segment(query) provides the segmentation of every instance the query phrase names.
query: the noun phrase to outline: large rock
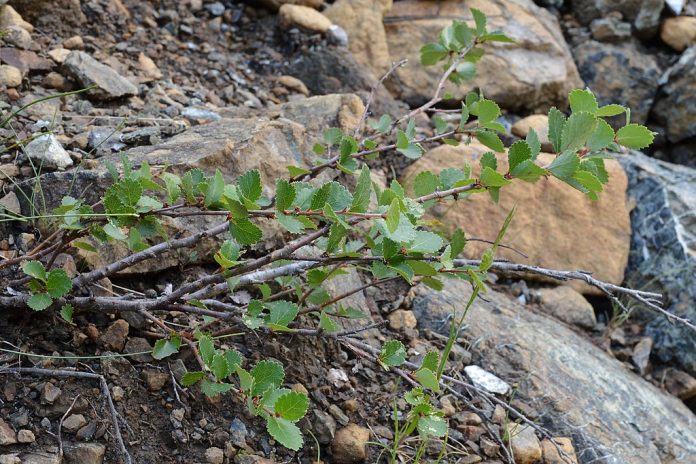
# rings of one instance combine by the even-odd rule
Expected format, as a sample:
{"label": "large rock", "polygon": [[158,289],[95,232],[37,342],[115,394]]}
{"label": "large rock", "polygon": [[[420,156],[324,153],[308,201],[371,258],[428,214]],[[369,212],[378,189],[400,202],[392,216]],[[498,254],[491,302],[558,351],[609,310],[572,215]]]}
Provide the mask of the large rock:
{"label": "large rock", "polygon": [[[499,203],[495,204],[487,194],[476,194],[453,205],[443,203],[435,206],[429,212],[430,218],[440,221],[443,230],[449,234],[458,226],[471,236],[491,240],[495,238],[507,214],[517,204],[517,212],[502,242],[526,254],[528,259],[509,249],[499,249],[498,257],[555,269],[592,271],[596,278],[617,284],[622,282],[630,244],[629,208],[626,199],[626,176],[617,162],[609,160],[606,164],[610,179],[598,201],[592,203],[580,192],[553,178],[543,179],[534,184],[517,181],[501,190]],[[455,147],[443,145],[430,151],[404,171],[401,179],[403,184],[410,188],[417,173],[427,170],[437,173],[449,167],[460,167],[465,160],[471,162],[475,174],[479,169],[479,156],[490,150],[482,145],[473,143]],[[468,258],[480,258],[487,245],[470,241],[464,252]],[[596,294],[597,290],[575,281],[574,289]],[[498,161],[499,170],[506,169],[507,157],[499,154]],[[552,155],[540,154],[542,164],[550,162]]]}
{"label": "large rock", "polygon": [[619,12],[627,20],[631,22],[636,22],[637,30],[645,30],[651,27],[656,28],[659,23],[660,14],[664,6],[664,0],[572,0],[570,3],[572,11],[577,19],[584,25],[588,25],[592,20],[604,17],[611,12]]}
{"label": "large rock", "polygon": [[420,65],[419,50],[424,43],[436,41],[440,31],[455,19],[465,20],[472,24],[469,8],[476,8],[488,15],[489,30],[501,29],[515,40],[514,44],[485,44],[485,55],[478,64],[476,77],[468,83],[460,86],[449,84],[444,89],[459,98],[475,88],[481,88],[489,98],[510,109],[542,109],[553,105],[565,107],[569,90],[583,86],[577,70],[563,38],[557,19],[546,10],[535,5],[531,0],[495,1],[478,0],[469,2],[421,2],[413,0],[398,2],[398,8],[393,8],[385,18],[388,45],[392,60],[409,59],[409,63],[395,73],[397,78],[387,83],[397,96],[413,105],[423,103],[432,97],[442,72],[441,66],[424,67]]}
{"label": "large rock", "polygon": [[383,74],[391,67],[391,60],[382,16],[392,7],[392,0],[339,0],[324,11],[325,15],[335,24],[342,27],[348,34],[349,38],[348,47],[360,65],[364,66],[371,70],[378,76]]}
{"label": "large rock", "polygon": [[26,145],[24,150],[28,158],[30,158],[37,167],[43,167],[51,169],[64,169],[72,165],[73,162],[70,156],[53,134],[46,134],[36,138]]}
{"label": "large rock", "polygon": [[[656,160],[636,152],[622,159],[629,181],[629,194],[637,204],[631,213],[632,230],[631,249],[627,271],[627,280],[632,286],[667,292],[668,311],[696,322],[696,288],[694,280],[696,268],[696,170]],[[672,324],[662,317],[655,317],[648,325],[646,332],[654,341],[652,353],[661,361],[675,364],[692,375],[696,375],[696,331],[679,324]]]}
{"label": "large rock", "polygon": [[[361,101],[356,95],[325,95],[281,105],[261,117],[237,118],[224,118],[213,123],[195,126],[157,145],[134,148],[124,153],[134,166],[138,166],[145,161],[156,170],[169,165],[169,172],[180,174],[192,168],[198,168],[211,175],[218,168],[229,182],[248,170],[257,168],[260,172],[265,195],[272,195],[276,179],[288,176],[287,166],[309,167],[315,158],[312,148],[327,127],[338,127],[345,131],[352,131],[364,109]],[[74,192],[83,192],[86,203],[95,203],[110,184],[110,179],[103,165],[97,165],[94,170],[45,175],[40,178],[46,209],[50,210],[58,206],[71,184]],[[213,216],[165,218],[161,221],[169,235],[192,234],[220,223],[220,218]],[[83,257],[91,267],[98,267],[124,256],[128,251],[122,242],[114,242],[112,246],[99,246],[99,253],[83,252]],[[139,273],[157,271],[177,265],[184,257],[176,252],[168,252],[154,260],[148,260],[123,271],[123,273]],[[211,252],[219,246],[217,239],[205,239],[196,244],[195,252],[184,255],[195,263],[210,259]],[[260,245],[270,247],[284,239],[278,226],[270,221],[260,221],[266,240]],[[114,155],[109,160],[120,166],[119,156]],[[24,214],[29,214],[29,205],[23,203]],[[29,189],[35,184],[31,181],[26,184]]]}
{"label": "large rock", "polygon": [[[557,435],[572,437],[581,462],[603,462],[615,464],[632,464],[686,462],[696,453],[696,417],[682,402],[655,387],[627,369],[624,365],[584,338],[545,315],[533,313],[504,295],[491,290],[485,296],[485,300],[477,299],[467,315],[463,336],[472,343],[474,360],[510,383],[518,382],[515,396],[538,411],[543,411],[542,422]],[[421,286],[414,290],[410,300],[421,329],[428,328],[446,336],[450,331],[449,317],[455,310],[460,313],[472,290],[466,282],[450,279],[441,293]]]}
{"label": "large rock", "polygon": [[601,105],[616,103],[626,105],[631,109],[632,122],[644,123],[646,120],[659,85],[660,70],[654,57],[641,51],[635,42],[627,42],[620,44],[610,44],[593,41],[587,41],[576,46],[573,50],[580,74],[587,85],[594,93]]}
{"label": "large rock", "polygon": [[120,75],[112,68],[96,60],[86,53],[79,51],[72,51],[65,60],[63,65],[69,74],[83,87],[96,86],[87,93],[95,99],[104,100],[115,99],[123,97],[135,95],[138,91],[137,87],[128,80]]}
{"label": "large rock", "polygon": [[690,16],[680,16],[678,17],[668,18],[662,23],[660,31],[660,37],[664,42],[677,51],[681,52],[686,48],[696,43],[696,17]]}
{"label": "large rock", "polygon": [[[359,64],[351,52],[344,47],[327,47],[322,49],[310,49],[301,51],[288,60],[287,73],[301,80],[308,88],[312,94],[318,95],[340,93],[359,93],[366,101],[369,90],[376,84],[378,78],[367,68]],[[380,85],[377,89],[373,103],[371,107],[373,113],[379,115],[387,113],[395,117],[408,111],[407,107],[401,102],[397,102],[385,87]]]}
{"label": "large rock", "polygon": [[[661,89],[656,99],[653,109],[653,113],[657,120],[666,127],[666,133],[668,140],[674,143],[691,138],[696,136],[696,46],[692,46],[682,54],[679,60],[668,72],[668,81]],[[692,160],[696,163],[696,159]]]}

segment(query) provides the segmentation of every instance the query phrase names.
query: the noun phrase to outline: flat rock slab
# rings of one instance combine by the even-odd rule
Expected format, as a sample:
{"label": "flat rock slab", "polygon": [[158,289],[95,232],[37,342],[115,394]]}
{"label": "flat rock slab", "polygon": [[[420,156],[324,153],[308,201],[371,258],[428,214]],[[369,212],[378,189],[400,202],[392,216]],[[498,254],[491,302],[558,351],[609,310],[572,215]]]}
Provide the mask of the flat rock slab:
{"label": "flat rock slab", "polygon": [[[597,462],[617,464],[688,462],[696,455],[696,417],[682,402],[655,387],[627,369],[624,365],[584,338],[549,317],[531,312],[505,295],[492,291],[485,294],[486,302],[478,299],[468,313],[463,334],[475,346],[474,361],[508,382],[519,384],[517,396],[538,411],[544,411],[544,424],[559,435],[572,437],[581,462]],[[469,284],[462,281],[449,280],[441,293],[421,286],[414,289],[410,302],[421,329],[428,328],[446,336],[449,332],[449,316],[454,310],[461,311],[471,292]]]}
{"label": "flat rock slab", "polygon": [[47,71],[53,68],[54,64],[51,60],[41,57],[32,51],[26,50],[21,50],[16,48],[2,47],[0,50],[0,62],[13,66],[24,72],[31,71]]}
{"label": "flat rock slab", "polygon": [[98,100],[108,100],[135,95],[138,91],[137,87],[128,80],[120,75],[112,68],[98,61],[85,52],[77,51],[72,51],[65,60],[63,65],[67,71],[81,86],[86,87],[94,86],[96,87],[88,92],[91,97]]}
{"label": "flat rock slab", "polygon": [[[629,195],[634,201],[636,206],[631,213],[632,231],[631,248],[626,276],[629,283],[635,287],[667,293],[669,304],[668,310],[674,314],[689,319],[693,324],[696,319],[696,223],[696,169],[657,160],[633,151],[630,156],[622,157],[621,162],[627,171],[629,182]],[[653,315],[648,325],[646,334],[653,338],[654,343],[652,354],[665,363],[674,364],[696,377],[696,332],[680,324],[672,324],[664,318]]]}

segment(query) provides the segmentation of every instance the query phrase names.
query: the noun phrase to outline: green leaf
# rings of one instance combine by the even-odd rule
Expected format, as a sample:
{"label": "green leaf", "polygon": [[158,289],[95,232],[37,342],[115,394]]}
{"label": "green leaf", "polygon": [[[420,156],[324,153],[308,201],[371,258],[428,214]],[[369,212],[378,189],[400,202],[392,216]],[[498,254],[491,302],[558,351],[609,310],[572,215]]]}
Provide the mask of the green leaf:
{"label": "green leaf", "polygon": [[532,154],[531,149],[527,142],[520,140],[512,144],[508,151],[508,155],[509,171],[513,171],[518,165],[524,161],[532,158]]}
{"label": "green leaf", "polygon": [[558,178],[564,180],[572,177],[577,170],[580,164],[579,158],[575,152],[571,151],[566,151],[555,158],[548,168],[548,171]]}
{"label": "green leaf", "polygon": [[436,276],[438,273],[436,269],[425,261],[415,260],[406,260],[405,262],[412,270],[415,275],[424,276]]}
{"label": "green leaf", "polygon": [[610,104],[602,107],[598,109],[595,113],[596,116],[603,117],[607,117],[616,116],[626,112],[626,108],[621,105],[615,104]]}
{"label": "green leaf", "polygon": [[397,230],[400,220],[400,212],[401,214],[400,206],[400,202],[398,198],[394,198],[387,212],[385,220],[388,228],[389,232],[393,233]]}
{"label": "green leaf", "polygon": [[342,185],[334,181],[332,181],[325,184],[313,194],[310,210],[322,210],[325,204],[329,204],[334,211],[342,210],[347,208],[352,204],[353,198],[349,191]]}
{"label": "green leaf", "polygon": [[276,417],[269,415],[266,417],[267,425],[267,431],[273,438],[287,448],[297,452],[303,446],[303,439],[299,428],[293,423],[281,417]]}
{"label": "green leaf", "polygon": [[603,149],[610,145],[614,139],[614,131],[608,123],[602,119],[598,119],[595,129],[587,142],[587,146],[591,151],[595,151]]}
{"label": "green leaf", "polygon": [[292,391],[279,397],[276,401],[274,407],[275,412],[283,418],[292,422],[296,422],[306,415],[309,404],[308,397],[304,394]]}
{"label": "green leaf", "polygon": [[247,171],[241,176],[239,177],[238,182],[239,190],[243,197],[253,202],[259,199],[262,193],[262,189],[260,173],[257,169]]}
{"label": "green leaf", "polygon": [[425,388],[430,389],[437,393],[440,389],[438,380],[435,374],[432,369],[426,368],[422,368],[415,372],[415,377],[418,382]]}
{"label": "green leaf", "polygon": [[419,144],[409,143],[402,147],[397,147],[397,151],[405,156],[410,159],[419,159],[422,155],[424,150],[422,148]]}
{"label": "green leaf", "polygon": [[541,144],[539,140],[538,136],[536,132],[533,128],[530,128],[525,140],[530,148],[531,152],[531,159],[535,161],[541,149]]}
{"label": "green leaf", "polygon": [[233,218],[229,223],[229,229],[230,233],[235,240],[242,245],[252,245],[257,242],[262,238],[262,230],[246,218]]}
{"label": "green leaf", "polygon": [[338,128],[328,128],[324,133],[324,139],[326,143],[330,145],[334,145],[338,143],[341,139],[343,135],[342,131]]}
{"label": "green leaf", "polygon": [[266,306],[270,309],[268,321],[272,324],[283,327],[287,327],[289,323],[293,321],[299,312],[299,307],[294,303],[283,300],[267,303]]}
{"label": "green leaf", "polygon": [[291,215],[286,215],[277,211],[276,215],[276,219],[285,229],[294,234],[298,234],[302,232],[305,228],[305,223],[301,221],[298,217]]}
{"label": "green leaf", "polygon": [[395,367],[404,363],[406,358],[406,350],[403,344],[397,340],[391,340],[384,343],[379,358],[380,361],[387,366]]}
{"label": "green leaf", "polygon": [[530,159],[529,159],[522,162],[516,166],[514,170],[511,171],[510,175],[515,178],[528,182],[536,182],[538,179],[547,174],[547,171],[537,165]]}
{"label": "green leaf", "polygon": [[484,35],[480,37],[480,41],[491,42],[514,43],[516,41],[501,32],[492,32]]}
{"label": "green leaf", "polygon": [[465,126],[468,121],[469,117],[469,110],[465,103],[463,101],[462,104],[460,118],[459,129],[464,129]]}
{"label": "green leaf", "polygon": [[646,127],[638,124],[629,124],[617,130],[616,137],[616,142],[619,144],[629,148],[638,150],[647,147],[652,144],[655,134]]}
{"label": "green leaf", "polygon": [[424,277],[421,282],[430,288],[431,288],[437,291],[442,291],[444,287],[444,286],[441,280],[434,278],[428,277]]}
{"label": "green leaf", "polygon": [[51,305],[53,301],[49,294],[45,293],[36,293],[31,296],[27,301],[27,305],[34,311],[41,311],[47,308]]}
{"label": "green leaf", "polygon": [[226,392],[235,387],[231,384],[219,383],[212,382],[204,378],[201,383],[201,389],[204,394],[208,397],[214,397],[218,395]]}
{"label": "green leaf", "polygon": [[480,177],[480,181],[484,187],[501,187],[510,184],[510,180],[506,179],[503,175],[493,170],[489,167],[487,167],[482,170]]}
{"label": "green leaf", "polygon": [[456,182],[466,179],[464,173],[461,169],[453,168],[446,168],[441,171],[439,176],[440,182],[440,187],[445,190],[452,188]]}
{"label": "green leaf", "polygon": [[488,131],[478,131],[473,134],[479,141],[481,143],[487,147],[497,152],[504,152],[505,148],[502,141],[500,139],[495,133]]}
{"label": "green leaf", "polygon": [[595,175],[587,171],[577,171],[573,177],[577,181],[590,192],[601,192],[603,189],[602,183],[600,181]]}
{"label": "green leaf", "polygon": [[27,261],[22,265],[22,269],[24,273],[30,276],[45,282],[47,278],[46,272],[44,266],[41,262],[37,261]]}
{"label": "green leaf", "polygon": [[300,167],[294,166],[288,166],[287,168],[290,176],[292,177],[296,177],[303,176],[310,173],[310,171],[306,169]]}
{"label": "green leaf", "polygon": [[178,352],[181,342],[181,338],[177,335],[173,335],[168,339],[161,339],[156,341],[153,351],[152,355],[154,359],[160,360]]}
{"label": "green leaf", "polygon": [[421,364],[421,368],[425,368],[435,372],[438,370],[439,362],[439,353],[436,351],[430,351],[426,353]]}
{"label": "green leaf", "polygon": [[423,253],[435,253],[443,246],[443,240],[438,234],[426,231],[416,231],[416,237],[408,247],[410,252]]}
{"label": "green leaf", "polygon": [[447,129],[447,122],[441,117],[437,115],[433,116],[432,121],[434,123],[436,132],[437,134],[441,134],[445,132]]}
{"label": "green leaf", "polygon": [[358,179],[356,188],[354,193],[350,211],[362,213],[366,212],[369,206],[371,194],[371,180],[369,167],[367,165],[363,165]]}
{"label": "green leaf", "polygon": [[597,123],[597,118],[590,113],[583,112],[573,113],[567,120],[562,132],[561,141],[561,151],[571,150],[575,150],[579,149],[585,145],[587,141],[594,131]]}
{"label": "green leaf", "polygon": [[98,251],[96,247],[95,247],[91,244],[87,242],[81,241],[75,241],[71,242],[71,246],[72,245],[79,249],[90,252],[94,252],[93,253]]}
{"label": "green leaf", "polygon": [[331,225],[329,232],[326,248],[327,254],[335,251],[346,236],[347,232],[347,229],[343,227],[340,223],[336,222]]}
{"label": "green leaf", "polygon": [[202,371],[193,371],[191,372],[186,372],[181,378],[180,382],[182,386],[186,387],[190,386],[194,384],[205,377],[205,373]]}
{"label": "green leaf", "polygon": [[549,111],[548,115],[549,131],[549,139],[553,146],[555,152],[560,154],[561,146],[562,134],[566,123],[566,119],[562,112],[553,107]]}
{"label": "green leaf", "polygon": [[296,195],[295,187],[286,180],[282,179],[276,179],[276,209],[280,211],[284,211],[290,208],[292,205]]}
{"label": "green leaf", "polygon": [[205,194],[205,206],[208,207],[218,202],[222,197],[224,190],[225,182],[222,174],[218,168],[213,177],[209,182]]}
{"label": "green leaf", "polygon": [[241,367],[242,360],[241,356],[239,352],[233,349],[230,349],[225,351],[223,355],[227,362],[231,372],[235,372],[240,365]]}
{"label": "green leaf", "polygon": [[68,294],[72,287],[72,282],[66,271],[60,267],[49,272],[47,277],[46,286],[48,293],[54,298],[59,298]]}
{"label": "green leaf", "polygon": [[476,27],[476,36],[483,36],[486,32],[486,26],[487,20],[485,14],[479,10],[471,7],[471,11]]}
{"label": "green leaf", "polygon": [[461,229],[457,228],[453,234],[450,241],[451,253],[451,258],[453,259],[457,257],[463,250],[466,244],[465,233]]}
{"label": "green leaf", "polygon": [[369,123],[370,127],[381,133],[386,133],[392,125],[392,119],[389,115],[385,114],[380,117],[379,121],[374,120],[370,120]]}
{"label": "green leaf", "polygon": [[441,417],[433,415],[428,415],[419,418],[417,427],[420,435],[424,437],[428,437],[432,436],[440,438],[445,436],[447,434],[448,426],[447,422]]}
{"label": "green leaf", "polygon": [[110,237],[114,239],[122,241],[125,240],[129,237],[120,230],[120,229],[110,222],[107,222],[103,227],[103,231]]}
{"label": "green leaf", "polygon": [[448,54],[448,49],[444,46],[438,43],[429,43],[420,48],[420,56],[421,64],[425,66],[433,65],[445,58]]}
{"label": "green leaf", "polygon": [[67,322],[72,324],[73,322],[73,316],[74,310],[73,306],[69,304],[66,304],[61,307],[60,314],[63,319]]}
{"label": "green leaf", "polygon": [[576,89],[571,91],[568,97],[572,113],[576,113],[581,112],[596,113],[598,109],[598,104],[596,98],[590,90],[584,90]]}
{"label": "green leaf", "polygon": [[226,358],[221,354],[215,354],[212,359],[210,366],[211,371],[217,380],[221,381],[231,374],[231,367],[228,363]]}
{"label": "green leaf", "polygon": [[480,160],[480,165],[482,169],[489,167],[493,170],[497,170],[497,159],[494,153],[490,152],[485,152],[482,156]]}
{"label": "green leaf", "polygon": [[499,106],[494,102],[490,100],[484,99],[478,102],[477,109],[478,118],[481,125],[486,125],[484,124],[494,121],[501,114]]}
{"label": "green leaf", "polygon": [[413,182],[413,186],[415,195],[419,196],[424,196],[432,193],[436,191],[440,181],[439,180],[438,176],[429,171],[423,171],[418,174]]}
{"label": "green leaf", "polygon": [[201,357],[205,364],[210,367],[210,365],[215,354],[215,350],[212,338],[208,335],[204,335],[199,338],[198,343],[198,349]]}
{"label": "green leaf", "polygon": [[325,311],[320,312],[320,318],[319,327],[323,330],[329,333],[337,332],[340,329],[337,323],[327,315]]}
{"label": "green leaf", "polygon": [[282,383],[284,379],[284,373],[282,365],[276,361],[262,360],[257,363],[251,371],[251,375],[255,381],[251,392],[252,396],[258,396],[263,394],[270,388],[278,388]]}

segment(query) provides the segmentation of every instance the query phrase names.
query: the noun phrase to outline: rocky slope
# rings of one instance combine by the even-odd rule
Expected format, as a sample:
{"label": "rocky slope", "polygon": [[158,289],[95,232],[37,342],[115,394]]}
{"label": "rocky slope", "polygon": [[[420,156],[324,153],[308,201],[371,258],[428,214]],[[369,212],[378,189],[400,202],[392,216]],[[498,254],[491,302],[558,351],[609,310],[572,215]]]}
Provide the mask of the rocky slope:
{"label": "rocky slope", "polygon": [[[546,109],[564,105],[569,89],[589,86],[603,103],[629,104],[634,122],[644,122],[660,135],[649,154],[625,153],[610,168],[612,180],[603,199],[593,205],[549,181],[538,189],[512,192],[497,205],[476,199],[459,209],[433,212],[445,231],[461,223],[482,239],[493,238],[514,199],[525,205],[508,232],[509,245],[525,254],[503,251],[510,260],[561,268],[587,270],[612,283],[665,292],[668,311],[695,320],[694,265],[696,150],[696,4],[692,1],[521,0],[503,1],[260,0],[248,1],[0,0],[0,211],[31,213],[26,195],[40,185],[41,208],[53,208],[66,193],[96,200],[110,182],[105,163],[125,155],[134,163],[220,171],[231,180],[250,167],[259,168],[267,185],[286,172],[286,165],[311,165],[313,144],[327,127],[354,128],[370,89],[395,60],[410,59],[375,93],[374,114],[395,114],[429,99],[439,76],[418,66],[418,49],[453,19],[471,20],[468,7],[478,8],[517,42],[491,47],[470,87],[448,88],[454,100],[477,87],[501,104],[508,143],[534,127],[548,145]],[[181,373],[194,361],[184,354],[165,363],[152,360],[150,323],[132,314],[80,314],[72,327],[45,315],[0,314],[0,463],[120,463],[121,456],[96,382],[88,380],[7,375],[2,367],[72,368],[103,375],[123,422],[122,429],[134,462],[315,462],[318,450],[323,462],[377,462],[381,449],[366,442],[390,443],[394,379],[328,341],[296,341],[248,336],[232,342],[249,361],[264,353],[288,364],[287,386],[311,393],[311,414],[299,424],[317,438],[296,455],[279,446],[230,398],[210,402],[180,386]],[[560,287],[515,276],[500,276],[492,291],[474,307],[452,358],[451,373],[478,386],[475,365],[507,387],[492,397],[470,391],[469,402],[447,395],[439,401],[451,424],[448,463],[504,462],[501,436],[517,463],[684,463],[695,462],[696,334],[636,307],[628,318],[586,286]],[[365,334],[367,343],[395,337],[407,342],[411,360],[442,344],[450,312],[468,297],[468,287],[451,284],[442,293],[397,284],[379,291],[361,291],[352,296],[354,306],[368,309],[374,321],[387,320],[389,329]],[[106,291],[162,292],[202,268],[216,242],[199,242],[195,253],[144,263],[104,285]],[[414,172],[429,167],[436,171],[481,155],[480,146],[434,147],[414,164],[392,152],[373,163],[377,183],[398,177],[408,188]],[[5,260],[28,251],[44,232],[24,224],[0,222],[0,252]],[[71,273],[101,264],[125,250],[62,257]],[[170,233],[192,233],[206,223],[176,217],[167,226]],[[327,290],[334,296],[362,285],[364,278],[356,272]],[[551,432],[509,421],[507,402]],[[283,240],[282,235],[270,228],[260,254]],[[420,134],[433,134],[435,123],[422,116],[417,122]],[[90,87],[89,92],[42,100],[44,96]],[[171,313],[166,321],[187,326],[189,316]],[[175,271],[184,258],[185,273]]]}

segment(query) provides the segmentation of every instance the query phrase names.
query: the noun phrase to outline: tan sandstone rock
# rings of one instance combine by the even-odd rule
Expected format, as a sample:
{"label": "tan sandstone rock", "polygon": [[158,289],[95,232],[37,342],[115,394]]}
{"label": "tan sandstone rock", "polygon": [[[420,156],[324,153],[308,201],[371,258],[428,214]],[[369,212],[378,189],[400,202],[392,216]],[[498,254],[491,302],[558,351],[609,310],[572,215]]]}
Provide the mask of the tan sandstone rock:
{"label": "tan sandstone rock", "polygon": [[12,6],[8,5],[2,5],[0,8],[0,30],[6,29],[11,26],[18,26],[24,29],[28,32],[33,32],[33,26],[28,22],[24,20],[21,16]]}
{"label": "tan sandstone rock", "polygon": [[332,443],[332,454],[335,462],[339,464],[347,464],[363,462],[367,456],[367,445],[370,435],[369,430],[356,424],[350,424],[337,431]]}
{"label": "tan sandstone rock", "polygon": [[558,319],[570,324],[574,325],[587,329],[591,329],[595,327],[596,321],[594,310],[592,306],[585,297],[569,286],[564,285],[558,287],[541,289],[539,292],[541,302],[542,310],[551,314]]}
{"label": "tan sandstone rock", "polygon": [[385,29],[383,23],[383,15],[392,7],[392,0],[339,0],[324,11],[325,15],[335,24],[339,25],[348,33],[349,39],[348,47],[359,63],[371,70],[379,77],[389,69],[391,62]]}
{"label": "tan sandstone rock", "polygon": [[514,459],[517,464],[535,464],[541,459],[542,455],[541,445],[533,430],[530,426],[513,423],[508,425],[508,434],[510,438],[510,442]]}
{"label": "tan sandstone rock", "polygon": [[284,27],[289,27],[298,26],[314,32],[325,33],[332,25],[331,21],[321,13],[310,7],[299,5],[285,4],[280,7],[279,12],[280,24]]}
{"label": "tan sandstone rock", "polygon": [[468,20],[469,25],[473,23],[469,8],[476,8],[488,15],[488,30],[501,30],[515,40],[514,44],[489,43],[484,45],[486,53],[478,64],[476,77],[468,83],[458,86],[449,83],[444,89],[459,98],[475,88],[482,88],[487,96],[504,107],[512,109],[525,108],[529,109],[546,108],[553,105],[565,107],[569,90],[583,86],[572,57],[566,45],[557,20],[545,9],[535,6],[531,0],[502,1],[477,0],[466,2],[425,2],[413,0],[400,1],[384,18],[390,55],[392,60],[409,59],[409,63],[395,72],[395,79],[388,81],[387,85],[395,95],[411,104],[419,104],[430,99],[441,76],[441,66],[424,67],[420,65],[419,50],[423,44],[437,40],[437,36],[442,29],[451,24],[453,18]]}
{"label": "tan sandstone rock", "polygon": [[680,52],[696,42],[696,17],[688,16],[679,16],[677,17],[671,17],[664,20],[661,26],[660,32],[660,36],[663,42],[664,42],[675,50]]}
{"label": "tan sandstone rock", "polygon": [[[629,212],[626,198],[627,180],[625,173],[617,161],[606,161],[610,179],[598,201],[592,203],[580,192],[554,178],[542,179],[535,184],[517,181],[501,190],[499,203],[495,204],[487,194],[477,194],[455,204],[443,203],[434,206],[428,213],[430,218],[441,222],[441,229],[449,234],[459,227],[472,236],[491,240],[495,238],[506,216],[513,206],[517,205],[517,211],[502,242],[526,254],[528,259],[508,249],[499,249],[497,256],[514,261],[562,270],[585,270],[593,272],[594,277],[616,284],[622,283],[629,252],[631,234]],[[475,176],[479,170],[479,160],[482,154],[490,150],[482,145],[474,143],[455,147],[443,145],[430,151],[405,170],[401,178],[402,184],[410,188],[416,175],[425,169],[437,173],[449,167],[461,167],[464,160],[472,164]],[[487,244],[471,242],[466,247],[464,253],[467,258],[480,258]],[[574,280],[570,286],[585,293],[597,293],[597,290]],[[507,155],[498,154],[499,171],[506,170]],[[541,165],[548,163],[553,159],[552,155],[542,153],[538,156]]]}
{"label": "tan sandstone rock", "polygon": [[577,459],[574,447],[571,438],[559,437],[557,438],[553,438],[553,443],[551,440],[547,439],[542,440],[541,445],[543,460],[544,464],[577,464]]}

